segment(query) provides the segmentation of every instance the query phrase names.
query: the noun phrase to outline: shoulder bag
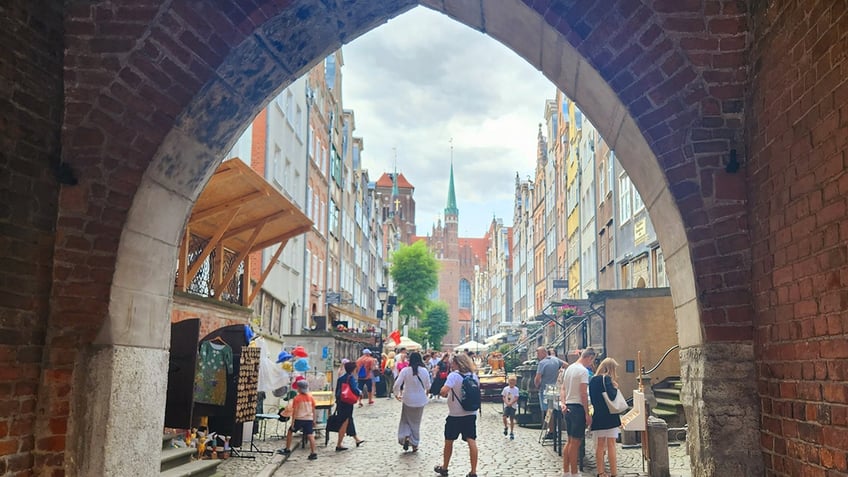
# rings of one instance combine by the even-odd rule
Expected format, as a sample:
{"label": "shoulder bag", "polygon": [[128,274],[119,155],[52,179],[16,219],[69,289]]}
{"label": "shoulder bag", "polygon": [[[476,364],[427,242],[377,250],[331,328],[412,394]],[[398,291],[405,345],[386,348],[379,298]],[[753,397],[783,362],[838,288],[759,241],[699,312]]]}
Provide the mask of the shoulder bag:
{"label": "shoulder bag", "polygon": [[601,377],[604,388],[604,390],[602,393],[603,398],[605,401],[610,414],[620,414],[626,411],[629,407],[623,395],[619,389],[617,393],[615,399],[610,399],[606,390],[606,375]]}
{"label": "shoulder bag", "polygon": [[343,403],[350,404],[354,404],[358,402],[359,398],[352,390],[348,380],[342,383],[341,387],[340,398]]}

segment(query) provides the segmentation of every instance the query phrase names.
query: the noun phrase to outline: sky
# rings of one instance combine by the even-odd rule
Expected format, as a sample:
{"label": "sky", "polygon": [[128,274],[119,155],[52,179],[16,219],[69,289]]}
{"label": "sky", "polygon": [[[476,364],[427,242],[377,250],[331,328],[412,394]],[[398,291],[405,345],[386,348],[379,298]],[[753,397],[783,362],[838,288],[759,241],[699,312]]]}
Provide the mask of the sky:
{"label": "sky", "polygon": [[442,14],[422,7],[417,7],[343,46],[342,92],[345,109],[353,109],[355,117],[355,136],[363,137],[362,167],[367,168],[372,181],[393,170],[396,154],[397,168],[415,188],[417,235],[427,235],[438,218],[442,217],[447,200],[452,142],[455,186],[459,215],[459,234],[465,237],[483,237],[495,216],[508,226],[512,226],[515,176],[517,171],[522,180],[534,175],[539,123],[544,122],[544,101],[555,96],[555,86],[521,57],[497,41]]}

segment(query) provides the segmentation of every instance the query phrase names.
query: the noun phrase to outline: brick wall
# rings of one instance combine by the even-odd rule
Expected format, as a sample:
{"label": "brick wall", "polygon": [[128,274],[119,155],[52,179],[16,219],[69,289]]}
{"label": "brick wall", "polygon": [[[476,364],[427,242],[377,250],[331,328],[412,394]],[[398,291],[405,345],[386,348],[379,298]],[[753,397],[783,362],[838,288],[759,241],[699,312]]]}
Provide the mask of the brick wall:
{"label": "brick wall", "polygon": [[[67,410],[37,408],[36,404],[51,286],[58,187],[53,171],[60,158],[59,135],[62,113],[62,1],[33,2],[26,0],[10,0],[0,4],[0,42],[3,46],[0,56],[0,164],[0,248],[3,254],[0,258],[0,476],[28,475],[35,458],[33,454],[37,413],[56,412],[58,419],[44,423],[46,436],[63,435]],[[53,375],[47,383],[53,393],[68,395],[70,390],[69,376]],[[47,445],[64,448],[63,437],[45,437]]]}
{"label": "brick wall", "polygon": [[848,347],[845,340],[848,327],[844,314],[848,301],[848,254],[845,243],[848,233],[848,176],[845,171],[848,131],[845,106],[848,101],[848,62],[845,55],[848,24],[845,2],[825,0],[798,2],[755,2],[753,14],[755,28],[754,65],[749,133],[750,155],[747,169],[750,185],[753,252],[753,286],[756,315],[755,351],[759,370],[758,387],[762,405],[761,440],[769,476],[818,476],[845,475],[848,470]]}

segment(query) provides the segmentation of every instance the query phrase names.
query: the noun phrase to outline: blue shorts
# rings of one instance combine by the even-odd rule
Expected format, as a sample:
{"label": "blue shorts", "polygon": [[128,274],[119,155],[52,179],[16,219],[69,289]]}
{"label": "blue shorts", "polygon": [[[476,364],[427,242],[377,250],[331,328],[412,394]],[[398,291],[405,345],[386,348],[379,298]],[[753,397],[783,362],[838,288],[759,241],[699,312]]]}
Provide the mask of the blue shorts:
{"label": "blue shorts", "polygon": [[311,420],[295,420],[293,425],[290,428],[292,432],[297,432],[298,430],[302,431],[302,435],[310,435],[314,433],[313,424],[315,423]]}
{"label": "blue shorts", "polygon": [[372,390],[372,379],[358,379],[358,383],[360,391],[362,392],[366,391],[370,393]]}
{"label": "blue shorts", "polygon": [[547,412],[548,406],[548,402],[544,395],[544,391],[539,391],[538,395],[539,399],[539,403],[541,411],[543,414]]}

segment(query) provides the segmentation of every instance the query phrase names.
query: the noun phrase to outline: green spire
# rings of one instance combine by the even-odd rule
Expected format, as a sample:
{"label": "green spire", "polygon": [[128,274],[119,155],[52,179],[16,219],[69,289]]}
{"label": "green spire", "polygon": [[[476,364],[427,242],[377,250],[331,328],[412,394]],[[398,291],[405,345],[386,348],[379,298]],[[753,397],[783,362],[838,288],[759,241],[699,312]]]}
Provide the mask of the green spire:
{"label": "green spire", "polygon": [[444,211],[445,215],[446,216],[452,215],[457,217],[459,212],[457,205],[455,192],[454,181],[453,164],[451,160],[450,173],[450,178],[448,196],[447,205]]}

